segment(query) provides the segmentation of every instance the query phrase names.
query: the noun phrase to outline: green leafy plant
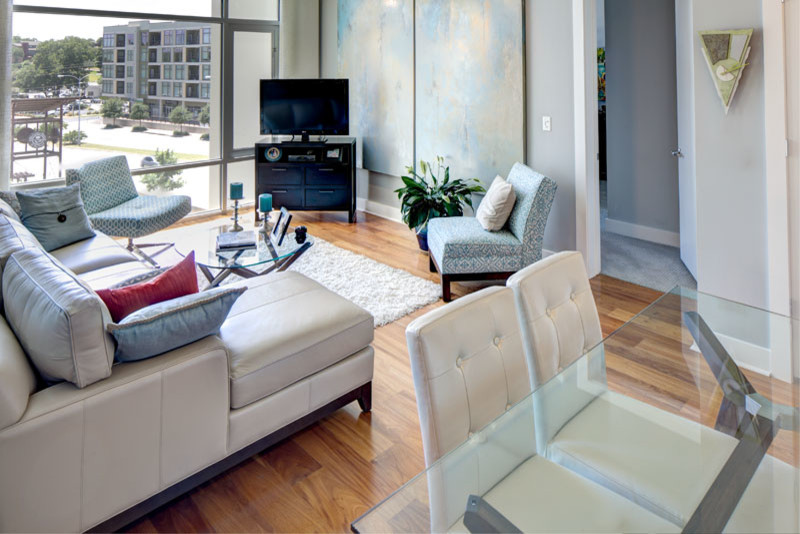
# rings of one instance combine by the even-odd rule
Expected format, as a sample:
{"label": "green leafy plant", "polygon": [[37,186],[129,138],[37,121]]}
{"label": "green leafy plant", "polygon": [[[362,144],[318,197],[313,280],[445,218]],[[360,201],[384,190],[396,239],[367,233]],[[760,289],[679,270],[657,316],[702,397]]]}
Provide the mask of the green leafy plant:
{"label": "green leafy plant", "polygon": [[77,145],[81,139],[81,141],[87,138],[89,136],[84,132],[75,130],[65,133],[63,137],[63,142],[66,144]]}
{"label": "green leafy plant", "polygon": [[107,128],[116,128],[116,119],[122,116],[123,110],[123,103],[121,99],[115,98],[105,99],[102,104],[101,109],[101,114],[104,118],[108,118],[112,119],[112,124],[107,126]]}
{"label": "green leafy plant", "polygon": [[186,107],[182,106],[176,106],[170,113],[168,117],[169,121],[176,124],[180,125],[180,130],[173,132],[173,135],[178,136],[184,136],[183,125],[188,122],[192,119],[192,114],[188,111]]}
{"label": "green leafy plant", "polygon": [[131,131],[138,132],[142,132],[148,129],[142,125],[142,120],[150,118],[150,113],[149,108],[145,103],[138,102],[132,106],[130,114],[130,118],[134,120],[138,120],[139,122],[138,126],[133,127]]}
{"label": "green leafy plant", "polygon": [[411,228],[419,232],[425,230],[430,219],[435,217],[462,216],[464,204],[472,207],[472,194],[485,192],[484,188],[477,179],[450,179],[450,173],[449,166],[444,166],[444,157],[436,156],[435,167],[426,161],[420,161],[419,169],[421,174],[410,166],[406,168],[408,175],[400,177],[405,186],[395,191],[401,201],[401,210],[404,222]]}
{"label": "green leafy plant", "polygon": [[[146,187],[149,192],[160,190],[163,191],[172,191],[181,188],[185,184],[185,180],[181,177],[182,171],[178,170],[166,170],[159,172],[149,173],[143,176],[141,181]],[[170,148],[163,151],[157,149],[154,157],[160,166],[173,165],[178,163],[178,158]]]}

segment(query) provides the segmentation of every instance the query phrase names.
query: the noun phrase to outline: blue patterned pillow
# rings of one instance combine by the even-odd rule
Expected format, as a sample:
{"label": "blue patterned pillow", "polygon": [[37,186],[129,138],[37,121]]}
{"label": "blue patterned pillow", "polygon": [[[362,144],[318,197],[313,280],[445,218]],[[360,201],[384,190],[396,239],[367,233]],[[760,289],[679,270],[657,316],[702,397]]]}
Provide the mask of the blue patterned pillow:
{"label": "blue patterned pillow", "polygon": [[126,317],[119,323],[110,323],[107,328],[117,342],[115,357],[119,362],[131,362],[149,358],[188,344],[218,332],[235,301],[247,288],[217,288],[207,291],[193,294],[152,305],[137,311]]}
{"label": "blue patterned pillow", "polygon": [[78,169],[68,169],[66,173],[66,184],[80,183],[82,196],[87,213],[91,215],[113,208],[138,196],[127,161],[126,156],[117,156],[86,163]]}
{"label": "blue patterned pillow", "polygon": [[21,221],[32,232],[44,249],[48,252],[79,241],[90,238],[96,235],[88,218],[81,199],[79,184],[59,188],[45,188],[16,193],[21,207]]}

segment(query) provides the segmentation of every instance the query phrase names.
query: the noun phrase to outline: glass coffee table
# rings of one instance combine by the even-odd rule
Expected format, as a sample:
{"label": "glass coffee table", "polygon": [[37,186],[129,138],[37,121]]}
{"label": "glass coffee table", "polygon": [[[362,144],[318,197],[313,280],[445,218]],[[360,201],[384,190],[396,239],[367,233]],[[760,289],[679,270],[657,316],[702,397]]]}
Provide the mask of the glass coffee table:
{"label": "glass coffee table", "polygon": [[265,275],[275,271],[284,271],[314,244],[314,237],[307,233],[304,243],[297,243],[294,231],[287,231],[284,240],[279,246],[272,241],[268,235],[251,226],[245,226],[244,231],[255,231],[257,242],[256,248],[221,252],[216,250],[217,235],[230,231],[230,226],[223,225],[193,231],[175,243],[176,251],[183,257],[194,251],[196,265],[207,278],[211,287],[216,287],[232,274],[247,278]]}

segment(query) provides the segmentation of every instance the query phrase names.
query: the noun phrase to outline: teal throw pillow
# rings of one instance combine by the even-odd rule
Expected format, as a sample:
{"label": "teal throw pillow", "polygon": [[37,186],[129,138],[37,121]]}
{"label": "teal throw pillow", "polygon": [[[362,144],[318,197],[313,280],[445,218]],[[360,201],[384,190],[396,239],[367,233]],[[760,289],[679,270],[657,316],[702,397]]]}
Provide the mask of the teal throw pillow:
{"label": "teal throw pillow", "polygon": [[127,316],[118,323],[110,323],[107,328],[117,342],[115,360],[122,362],[130,362],[150,358],[196,341],[210,335],[218,333],[231,308],[240,295],[245,292],[246,288],[217,288],[193,294],[152,305],[139,310]]}
{"label": "teal throw pillow", "polygon": [[79,241],[93,237],[95,234],[84,208],[80,193],[80,184],[75,184],[66,187],[37,189],[24,192],[17,192],[17,198],[20,204],[22,222],[34,235],[46,251],[51,251]]}

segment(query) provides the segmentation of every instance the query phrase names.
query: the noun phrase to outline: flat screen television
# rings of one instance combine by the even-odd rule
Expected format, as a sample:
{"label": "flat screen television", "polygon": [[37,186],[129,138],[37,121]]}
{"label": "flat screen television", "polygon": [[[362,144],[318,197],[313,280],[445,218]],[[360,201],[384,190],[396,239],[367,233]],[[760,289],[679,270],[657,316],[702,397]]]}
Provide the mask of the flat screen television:
{"label": "flat screen television", "polygon": [[349,135],[349,92],[347,79],[282,79],[280,80],[260,80],[260,122],[262,135],[302,135],[304,140],[310,135]]}

